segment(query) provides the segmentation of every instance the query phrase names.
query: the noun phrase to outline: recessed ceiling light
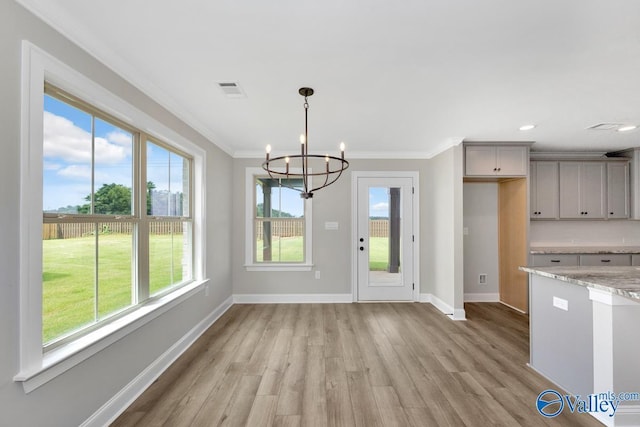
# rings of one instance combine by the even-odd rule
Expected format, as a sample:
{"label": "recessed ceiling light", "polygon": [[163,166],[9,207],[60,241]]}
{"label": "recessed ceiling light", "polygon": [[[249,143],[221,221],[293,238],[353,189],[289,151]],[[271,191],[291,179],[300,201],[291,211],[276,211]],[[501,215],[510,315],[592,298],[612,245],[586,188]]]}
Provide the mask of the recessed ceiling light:
{"label": "recessed ceiling light", "polygon": [[526,131],[534,129],[537,126],[533,124],[528,124],[520,127],[519,130],[524,131]]}
{"label": "recessed ceiling light", "polygon": [[637,126],[635,125],[623,125],[625,126],[621,126],[616,130],[619,132],[625,132],[633,130],[637,128]]}

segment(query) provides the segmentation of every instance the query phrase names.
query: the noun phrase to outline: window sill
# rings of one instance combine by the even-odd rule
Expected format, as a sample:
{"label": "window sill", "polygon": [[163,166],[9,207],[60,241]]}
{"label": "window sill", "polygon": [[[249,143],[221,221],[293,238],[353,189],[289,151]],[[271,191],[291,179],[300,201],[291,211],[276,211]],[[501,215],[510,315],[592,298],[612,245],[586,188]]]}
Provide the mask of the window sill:
{"label": "window sill", "polygon": [[60,375],[119,340],[143,326],[205,288],[208,281],[207,279],[188,284],[156,300],[142,306],[138,309],[88,334],[44,354],[42,360],[42,366],[21,371],[13,379],[17,382],[22,382],[25,393],[29,393]]}
{"label": "window sill", "polygon": [[293,272],[300,271],[311,271],[313,268],[313,264],[297,264],[276,263],[272,264],[245,264],[245,269],[250,272],[257,271],[289,271]]}

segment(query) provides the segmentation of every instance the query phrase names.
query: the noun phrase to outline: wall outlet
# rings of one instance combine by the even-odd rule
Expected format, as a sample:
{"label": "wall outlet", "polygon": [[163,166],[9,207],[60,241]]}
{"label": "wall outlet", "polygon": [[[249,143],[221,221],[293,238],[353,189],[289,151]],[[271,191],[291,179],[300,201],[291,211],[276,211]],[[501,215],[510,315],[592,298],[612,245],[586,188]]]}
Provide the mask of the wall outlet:
{"label": "wall outlet", "polygon": [[320,279],[321,277],[321,272],[318,270],[316,270],[315,273],[315,279]]}
{"label": "wall outlet", "polygon": [[568,300],[560,298],[554,296],[553,299],[553,306],[562,310],[567,311],[568,311]]}
{"label": "wall outlet", "polygon": [[486,273],[483,273],[479,274],[478,284],[483,285],[485,285],[487,282],[487,275]]}

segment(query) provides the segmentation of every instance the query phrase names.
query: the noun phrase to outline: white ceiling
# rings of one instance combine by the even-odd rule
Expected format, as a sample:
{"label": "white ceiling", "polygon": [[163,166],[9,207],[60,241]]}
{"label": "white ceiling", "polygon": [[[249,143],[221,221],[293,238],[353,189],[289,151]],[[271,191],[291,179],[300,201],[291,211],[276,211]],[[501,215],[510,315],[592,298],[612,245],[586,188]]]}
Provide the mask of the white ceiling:
{"label": "white ceiling", "polygon": [[[640,146],[640,129],[626,133],[585,129],[602,121],[640,125],[640,0],[368,0],[282,0],[278,1],[148,0],[17,0],[235,157],[262,155],[266,143],[274,146],[274,155],[297,150],[298,136],[304,128],[303,101],[297,88],[310,85],[317,92],[309,100],[309,150],[323,154],[335,150],[342,139],[347,143],[347,157],[428,157],[463,139],[501,141],[535,140],[535,150],[612,150]],[[238,81],[247,97],[229,100],[216,85],[218,81]],[[538,126],[530,132],[518,131],[519,126],[532,122]]]}

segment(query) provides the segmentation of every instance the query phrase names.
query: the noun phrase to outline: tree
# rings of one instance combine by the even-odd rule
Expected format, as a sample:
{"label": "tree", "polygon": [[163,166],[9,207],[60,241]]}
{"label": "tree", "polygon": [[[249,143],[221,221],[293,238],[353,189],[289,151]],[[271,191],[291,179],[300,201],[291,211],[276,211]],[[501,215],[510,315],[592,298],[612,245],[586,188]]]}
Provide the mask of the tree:
{"label": "tree", "polygon": [[152,213],[152,195],[153,191],[156,187],[156,186],[152,181],[148,181],[147,184],[147,197],[146,201],[147,215],[151,215]]}
{"label": "tree", "polygon": [[[131,215],[131,189],[120,184],[111,183],[113,184],[104,184],[99,190],[95,192],[94,199],[94,214],[121,215]],[[77,212],[86,214],[90,213],[90,203],[80,206]],[[91,194],[85,197],[85,201],[91,201]]]}
{"label": "tree", "polygon": [[[274,218],[294,218],[295,216],[287,212],[280,211],[276,209],[271,209],[271,214],[270,216]],[[263,203],[258,203],[256,207],[258,217],[263,217],[264,206]]]}

